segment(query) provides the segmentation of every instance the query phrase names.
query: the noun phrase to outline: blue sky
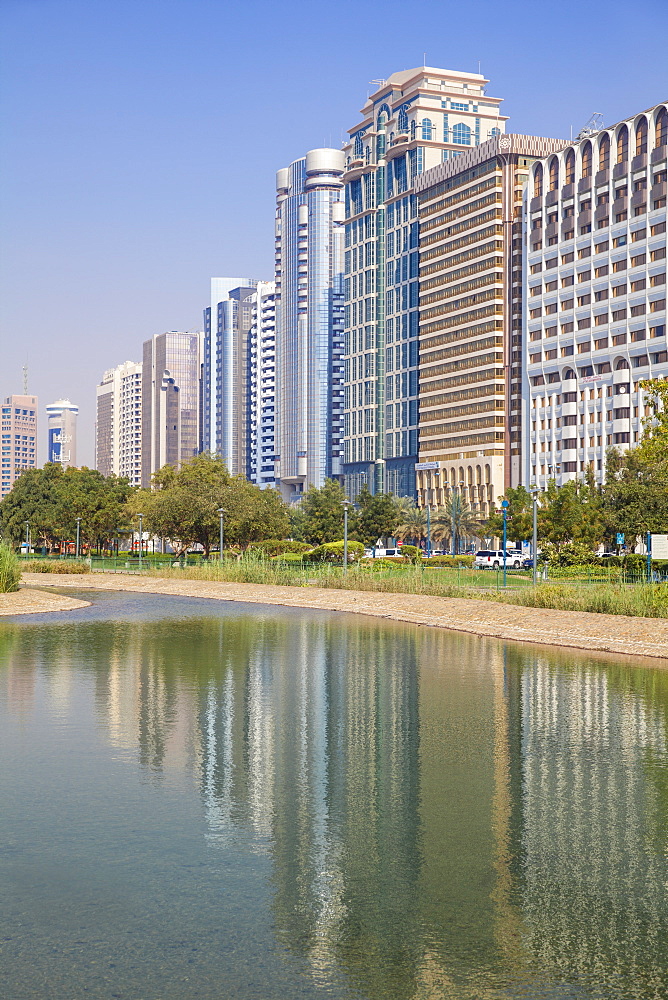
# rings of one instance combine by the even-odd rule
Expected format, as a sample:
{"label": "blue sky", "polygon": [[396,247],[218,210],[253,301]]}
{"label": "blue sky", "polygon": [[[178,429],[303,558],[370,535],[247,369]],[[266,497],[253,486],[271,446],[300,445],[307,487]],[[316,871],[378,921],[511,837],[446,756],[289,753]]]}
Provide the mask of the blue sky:
{"label": "blue sky", "polygon": [[219,0],[0,0],[2,264],[0,279],[0,395],[22,390],[22,365],[29,362],[31,391],[39,393],[41,406],[67,395],[80,405],[80,462],[92,464],[95,387],[104,369],[140,356],[143,339],[168,329],[199,329],[211,275],[243,274],[272,278],[275,171],[315,146],[339,145],[376,79],[424,63],[459,70],[482,71],[490,80],[487,93],[503,98],[509,131],[567,137],[598,110],[608,125],[668,96],[668,3],[664,0],[564,2],[552,5],[536,0],[401,3],[335,2],[230,3]]}

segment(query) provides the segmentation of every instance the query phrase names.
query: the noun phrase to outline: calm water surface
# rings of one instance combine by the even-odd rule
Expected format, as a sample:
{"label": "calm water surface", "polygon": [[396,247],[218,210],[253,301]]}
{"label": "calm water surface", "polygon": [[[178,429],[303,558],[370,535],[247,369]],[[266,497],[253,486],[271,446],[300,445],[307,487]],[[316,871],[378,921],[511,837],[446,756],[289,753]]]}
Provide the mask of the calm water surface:
{"label": "calm water surface", "polygon": [[337,614],[151,596],[91,593],[91,609],[0,623],[0,996],[9,1000],[103,998],[142,1000],[339,998],[343,1000],[548,1000],[668,998],[668,672],[564,652],[546,652],[463,635]]}

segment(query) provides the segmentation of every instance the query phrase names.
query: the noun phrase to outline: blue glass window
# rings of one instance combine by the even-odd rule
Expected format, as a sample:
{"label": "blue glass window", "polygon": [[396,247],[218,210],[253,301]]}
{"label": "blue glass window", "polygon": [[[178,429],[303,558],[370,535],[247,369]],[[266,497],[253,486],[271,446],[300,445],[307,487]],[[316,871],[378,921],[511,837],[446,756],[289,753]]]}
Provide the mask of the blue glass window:
{"label": "blue glass window", "polygon": [[421,124],[422,136],[422,141],[431,141],[432,137],[433,127],[431,120],[427,118],[423,119]]}
{"label": "blue glass window", "polygon": [[471,145],[471,130],[469,126],[463,123],[458,123],[452,128],[453,138],[453,142],[460,144],[467,145]]}
{"label": "blue glass window", "polygon": [[406,111],[403,107],[399,110],[398,117],[398,128],[400,132],[408,132],[408,116]]}
{"label": "blue glass window", "polygon": [[359,132],[355,137],[354,142],[354,150],[355,158],[359,159],[363,157],[363,145],[362,136]]}

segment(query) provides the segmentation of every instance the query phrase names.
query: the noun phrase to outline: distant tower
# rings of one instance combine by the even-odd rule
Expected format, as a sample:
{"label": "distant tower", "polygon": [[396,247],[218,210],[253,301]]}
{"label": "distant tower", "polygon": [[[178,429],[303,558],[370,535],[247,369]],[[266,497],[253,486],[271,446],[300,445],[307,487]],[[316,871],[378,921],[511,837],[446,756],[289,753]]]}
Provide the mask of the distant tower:
{"label": "distant tower", "polygon": [[0,500],[10,492],[14,483],[25,470],[36,468],[37,416],[38,398],[30,395],[10,395],[2,401],[1,409],[2,449],[0,487]]}
{"label": "distant tower", "polygon": [[48,445],[47,453],[49,462],[59,463],[65,468],[76,465],[76,422],[79,408],[68,399],[60,399],[46,407],[47,417]]}

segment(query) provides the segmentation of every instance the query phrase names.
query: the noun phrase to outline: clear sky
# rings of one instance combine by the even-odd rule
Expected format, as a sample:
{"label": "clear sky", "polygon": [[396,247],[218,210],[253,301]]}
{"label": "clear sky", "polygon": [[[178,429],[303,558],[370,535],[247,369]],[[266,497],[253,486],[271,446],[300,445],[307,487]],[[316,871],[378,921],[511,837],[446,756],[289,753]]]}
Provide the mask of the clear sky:
{"label": "clear sky", "polygon": [[343,2],[188,0],[0,0],[2,253],[0,335],[0,396],[22,391],[22,365],[29,363],[29,390],[39,394],[43,461],[45,433],[44,405],[64,395],[80,405],[79,463],[93,464],[95,386],[105,369],[141,357],[141,343],[150,335],[172,329],[200,329],[211,276],[233,274],[272,278],[275,171],[317,145],[339,145],[376,80],[404,68],[426,65],[483,73],[491,80],[487,93],[503,98],[509,131],[566,138],[599,111],[608,125],[668,97],[668,0],[561,0],[511,0]]}

